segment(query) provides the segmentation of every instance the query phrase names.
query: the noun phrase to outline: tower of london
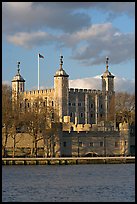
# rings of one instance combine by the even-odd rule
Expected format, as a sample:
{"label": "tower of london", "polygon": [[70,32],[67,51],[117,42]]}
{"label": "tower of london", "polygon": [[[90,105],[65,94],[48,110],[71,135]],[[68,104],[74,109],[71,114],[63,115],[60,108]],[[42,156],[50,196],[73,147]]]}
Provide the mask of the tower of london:
{"label": "tower of london", "polygon": [[[33,106],[37,106],[36,100],[42,98],[41,102],[39,101],[38,103],[42,103],[42,109],[46,109],[47,106],[53,107],[53,108],[58,116],[59,122],[60,124],[59,141],[55,141],[52,145],[54,150],[55,150],[54,154],[45,149],[45,145],[46,141],[44,138],[46,135],[39,140],[37,146],[45,152],[48,151],[51,156],[83,156],[90,152],[96,153],[100,155],[113,155],[130,154],[130,129],[128,124],[120,124],[118,129],[116,126],[115,117],[115,101],[114,80],[115,76],[110,72],[108,63],[109,57],[106,58],[106,63],[104,67],[104,72],[101,76],[102,84],[102,90],[91,89],[87,89],[69,88],[69,74],[65,70],[63,66],[63,56],[60,56],[60,64],[54,76],[54,87],[50,89],[25,91],[25,82],[24,78],[20,75],[20,62],[18,62],[17,67],[17,73],[14,77],[12,81],[12,101],[19,101],[20,108],[33,110]],[[21,140],[26,142],[24,143],[20,142],[20,147],[25,148],[24,144],[28,145],[30,149],[34,148],[34,142],[32,137],[25,134],[25,133]],[[54,112],[51,112],[53,121],[54,121]],[[12,146],[12,142],[9,142],[9,147]],[[21,97],[21,100],[18,99]]]}
{"label": "tower of london", "polygon": [[17,98],[20,94],[23,98],[22,106],[27,107],[31,107],[35,98],[39,96],[43,99],[44,103],[43,104],[43,109],[46,104],[52,104],[52,106],[58,106],[58,114],[61,122],[72,122],[76,124],[98,124],[99,121],[114,121],[114,100],[115,96],[114,85],[114,77],[111,73],[108,68],[108,57],[106,60],[106,67],[104,72],[101,77],[102,79],[102,90],[100,90],[69,88],[69,75],[65,71],[63,67],[63,56],[60,56],[60,66],[56,72],[54,76],[54,88],[50,89],[41,90],[25,91],[25,81],[20,73],[19,62],[18,65],[17,73],[12,81],[12,96],[13,100]]}

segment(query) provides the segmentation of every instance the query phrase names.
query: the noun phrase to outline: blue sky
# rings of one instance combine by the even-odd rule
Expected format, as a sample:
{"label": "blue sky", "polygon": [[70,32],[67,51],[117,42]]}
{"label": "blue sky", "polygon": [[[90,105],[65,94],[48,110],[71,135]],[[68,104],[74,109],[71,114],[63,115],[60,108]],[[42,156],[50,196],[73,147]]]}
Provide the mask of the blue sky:
{"label": "blue sky", "polygon": [[77,86],[79,88],[79,84],[77,84],[77,79],[82,79],[82,88],[86,88],[87,82],[89,80],[88,88],[94,88],[98,85],[97,76],[100,76],[105,70],[105,66],[106,56],[109,56],[109,69],[116,77],[116,86],[118,90],[130,91],[134,91],[135,69],[135,2],[56,2],[2,2],[2,77],[3,83],[10,83],[17,71],[17,61],[21,62],[20,68],[21,70],[21,74],[26,81],[26,90],[37,89],[38,79],[38,61],[37,57],[38,53],[42,54],[45,58],[40,60],[40,84],[41,88],[53,87],[53,77],[59,66],[60,52],[63,56],[63,67],[69,75],[70,82],[70,86]]}

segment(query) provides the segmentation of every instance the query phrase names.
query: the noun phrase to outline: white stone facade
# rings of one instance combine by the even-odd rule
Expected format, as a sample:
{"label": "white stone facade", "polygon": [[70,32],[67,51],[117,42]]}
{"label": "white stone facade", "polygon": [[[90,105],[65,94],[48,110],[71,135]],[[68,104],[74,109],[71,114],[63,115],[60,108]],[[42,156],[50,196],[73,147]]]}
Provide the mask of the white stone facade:
{"label": "white stone facade", "polygon": [[21,76],[19,72],[19,67],[18,70],[18,74],[13,78],[12,83],[12,96],[14,99],[17,95],[21,95],[26,106],[30,107],[32,103],[35,98],[40,97],[47,103],[51,103],[58,107],[60,122],[64,122],[63,121],[64,116],[70,116],[70,122],[81,124],[98,124],[99,121],[106,120],[104,121],[110,120],[114,121],[114,100],[115,96],[114,87],[114,77],[108,70],[108,63],[106,69],[102,76],[102,90],[81,89],[77,89],[69,88],[69,76],[63,68],[63,64],[62,57],[61,55],[60,64],[60,68],[56,72],[54,76],[54,88],[45,90],[36,90],[25,92],[25,80]]}

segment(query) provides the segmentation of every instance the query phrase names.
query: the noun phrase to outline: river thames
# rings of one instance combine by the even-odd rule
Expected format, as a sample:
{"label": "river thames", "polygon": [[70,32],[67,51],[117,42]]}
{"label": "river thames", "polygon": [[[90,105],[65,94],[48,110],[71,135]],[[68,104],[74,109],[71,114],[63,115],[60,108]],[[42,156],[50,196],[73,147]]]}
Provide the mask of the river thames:
{"label": "river thames", "polygon": [[2,202],[135,202],[135,164],[80,164],[76,165],[24,165],[2,166]]}

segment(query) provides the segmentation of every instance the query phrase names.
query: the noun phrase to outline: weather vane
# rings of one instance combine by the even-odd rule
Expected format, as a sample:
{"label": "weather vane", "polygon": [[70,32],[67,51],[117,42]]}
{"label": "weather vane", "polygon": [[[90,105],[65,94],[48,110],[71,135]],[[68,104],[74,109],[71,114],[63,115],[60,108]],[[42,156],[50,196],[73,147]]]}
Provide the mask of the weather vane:
{"label": "weather vane", "polygon": [[108,70],[108,62],[109,58],[110,57],[106,56],[106,70]]}
{"label": "weather vane", "polygon": [[17,61],[17,66],[18,70],[17,68],[18,74],[20,70],[19,65],[20,67],[20,63],[21,62]]}
{"label": "weather vane", "polygon": [[63,56],[61,54],[60,59],[60,69],[62,69],[63,62],[62,58],[63,60]]}

